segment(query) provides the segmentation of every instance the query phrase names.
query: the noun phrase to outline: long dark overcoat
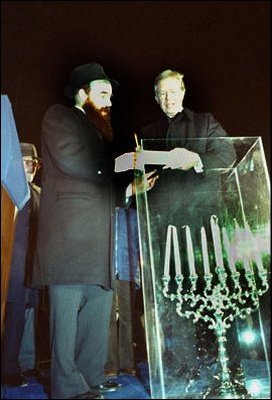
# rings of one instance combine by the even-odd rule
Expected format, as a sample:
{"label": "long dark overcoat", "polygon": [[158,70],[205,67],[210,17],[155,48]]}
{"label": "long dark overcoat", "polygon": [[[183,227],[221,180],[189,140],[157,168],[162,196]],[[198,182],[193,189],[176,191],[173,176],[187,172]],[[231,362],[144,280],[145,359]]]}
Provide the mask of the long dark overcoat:
{"label": "long dark overcoat", "polygon": [[85,114],[77,108],[68,108],[61,105],[54,105],[46,112],[42,126],[42,148],[43,170],[41,185],[42,191],[40,206],[38,234],[35,268],[33,276],[33,286],[57,284],[91,284],[100,285],[106,288],[111,287],[112,274],[110,261],[111,229],[111,221],[113,206],[113,192],[112,187],[113,165],[108,145],[104,140],[99,132],[89,121]]}

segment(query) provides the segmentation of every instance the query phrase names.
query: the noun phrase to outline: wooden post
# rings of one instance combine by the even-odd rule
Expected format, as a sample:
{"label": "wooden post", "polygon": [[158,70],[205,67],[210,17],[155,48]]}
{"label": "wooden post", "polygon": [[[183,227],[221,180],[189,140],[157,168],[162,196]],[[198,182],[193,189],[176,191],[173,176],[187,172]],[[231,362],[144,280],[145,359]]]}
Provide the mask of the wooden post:
{"label": "wooden post", "polygon": [[12,252],[14,236],[17,217],[17,208],[12,201],[5,188],[1,184],[1,338],[4,330],[4,323],[6,303],[8,290],[11,265]]}

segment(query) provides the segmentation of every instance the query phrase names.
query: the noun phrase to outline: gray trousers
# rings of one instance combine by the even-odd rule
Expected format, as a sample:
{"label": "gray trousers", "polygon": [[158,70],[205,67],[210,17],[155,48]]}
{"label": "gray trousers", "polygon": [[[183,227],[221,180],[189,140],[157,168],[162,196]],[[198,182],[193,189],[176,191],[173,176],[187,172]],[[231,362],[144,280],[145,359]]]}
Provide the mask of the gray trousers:
{"label": "gray trousers", "polygon": [[108,291],[99,286],[93,285],[52,285],[49,287],[50,305],[50,331],[51,353],[51,399],[66,399],[89,391],[91,386],[100,384],[104,382],[104,367],[107,357],[110,314],[111,313],[113,290]]}

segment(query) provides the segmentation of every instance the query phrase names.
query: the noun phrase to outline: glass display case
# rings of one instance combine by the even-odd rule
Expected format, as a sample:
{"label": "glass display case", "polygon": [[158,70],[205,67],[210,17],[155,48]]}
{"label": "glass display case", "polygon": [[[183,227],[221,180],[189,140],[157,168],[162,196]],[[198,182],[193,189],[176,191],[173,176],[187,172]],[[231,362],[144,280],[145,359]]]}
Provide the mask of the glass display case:
{"label": "glass display case", "polygon": [[[145,326],[150,382],[151,398],[158,399],[243,398],[270,399],[270,299],[269,279],[270,275],[270,206],[269,179],[261,137],[220,138],[198,139],[143,140],[137,154],[146,154],[142,166],[135,168],[137,209],[141,256],[142,280],[145,315]],[[162,159],[180,157],[179,148],[183,148],[199,154],[204,168],[191,168],[187,170],[164,168],[162,162],[154,161],[153,154]],[[145,174],[155,169],[159,177],[152,191],[146,188]]]}

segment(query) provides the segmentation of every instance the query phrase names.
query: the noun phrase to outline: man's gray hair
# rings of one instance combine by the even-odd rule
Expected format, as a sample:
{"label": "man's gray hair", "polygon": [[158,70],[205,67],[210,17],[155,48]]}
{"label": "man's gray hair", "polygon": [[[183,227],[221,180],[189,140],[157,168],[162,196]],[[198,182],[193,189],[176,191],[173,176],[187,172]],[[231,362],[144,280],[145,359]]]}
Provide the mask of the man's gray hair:
{"label": "man's gray hair", "polygon": [[176,79],[180,82],[182,90],[185,90],[185,85],[183,79],[184,75],[181,73],[180,72],[171,70],[172,69],[167,69],[162,72],[155,78],[154,83],[154,87],[155,95],[157,92],[157,86],[159,82],[163,80],[168,78],[172,78]]}

